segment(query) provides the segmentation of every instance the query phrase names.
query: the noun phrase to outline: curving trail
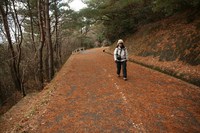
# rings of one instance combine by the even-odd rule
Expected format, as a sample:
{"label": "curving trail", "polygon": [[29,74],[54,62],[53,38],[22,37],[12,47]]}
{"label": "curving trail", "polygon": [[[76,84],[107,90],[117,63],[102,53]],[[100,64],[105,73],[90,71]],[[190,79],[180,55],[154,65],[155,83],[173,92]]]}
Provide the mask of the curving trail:
{"label": "curving trail", "polygon": [[121,132],[149,133],[166,132],[174,132],[178,133],[189,132],[200,132],[200,88],[189,84],[169,76],[132,63],[128,62],[127,66],[128,74],[128,80],[124,81],[121,77],[116,77],[116,70],[114,61],[112,56],[102,52],[104,48],[99,48],[95,49],[87,50],[81,53],[73,55],[70,58],[57,75],[51,85],[54,89],[45,107],[39,108],[37,113],[31,119],[24,122],[24,129],[29,132],[63,133],[68,132],[114,132],[112,133]]}

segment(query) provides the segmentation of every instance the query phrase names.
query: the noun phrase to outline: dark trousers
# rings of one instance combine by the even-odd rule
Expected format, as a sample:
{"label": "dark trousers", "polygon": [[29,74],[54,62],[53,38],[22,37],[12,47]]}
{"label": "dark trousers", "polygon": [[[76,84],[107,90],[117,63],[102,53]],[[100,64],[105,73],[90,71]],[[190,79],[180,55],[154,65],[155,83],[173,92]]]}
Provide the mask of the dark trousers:
{"label": "dark trousers", "polygon": [[117,66],[117,74],[120,75],[121,67],[123,68],[123,77],[126,78],[127,78],[127,72],[126,65],[127,67],[126,61],[122,61],[124,62],[116,62]]}

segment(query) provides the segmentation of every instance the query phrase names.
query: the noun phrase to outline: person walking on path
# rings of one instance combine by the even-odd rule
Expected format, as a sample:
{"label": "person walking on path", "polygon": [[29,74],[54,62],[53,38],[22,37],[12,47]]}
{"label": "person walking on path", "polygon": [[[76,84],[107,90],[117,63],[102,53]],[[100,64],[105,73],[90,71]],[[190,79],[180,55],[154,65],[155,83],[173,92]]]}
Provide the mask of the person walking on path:
{"label": "person walking on path", "polygon": [[126,82],[127,78],[127,67],[126,69],[127,65],[128,55],[127,49],[124,45],[124,41],[121,39],[119,39],[117,43],[117,45],[114,51],[114,60],[116,64],[117,68],[117,74],[119,78],[120,76],[121,66],[123,69],[123,78]]}

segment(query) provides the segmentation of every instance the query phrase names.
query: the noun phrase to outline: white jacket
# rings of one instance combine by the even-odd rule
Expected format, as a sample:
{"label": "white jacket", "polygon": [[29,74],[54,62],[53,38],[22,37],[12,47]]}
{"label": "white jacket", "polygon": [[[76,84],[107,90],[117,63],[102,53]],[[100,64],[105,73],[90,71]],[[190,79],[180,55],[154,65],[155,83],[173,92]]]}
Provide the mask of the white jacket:
{"label": "white jacket", "polygon": [[[125,48],[117,47],[116,49],[115,47],[114,54],[114,60],[117,61],[123,62],[124,61],[128,60],[128,53],[126,47]],[[117,58],[118,56],[121,57],[121,60],[118,60]]]}

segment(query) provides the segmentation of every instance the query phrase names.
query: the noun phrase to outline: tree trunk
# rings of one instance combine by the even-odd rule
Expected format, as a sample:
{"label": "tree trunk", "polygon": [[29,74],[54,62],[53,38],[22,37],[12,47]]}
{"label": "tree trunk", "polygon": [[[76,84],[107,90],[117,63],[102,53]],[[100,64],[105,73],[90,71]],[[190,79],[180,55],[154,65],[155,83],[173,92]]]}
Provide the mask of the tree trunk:
{"label": "tree trunk", "polygon": [[59,18],[58,13],[58,4],[57,0],[54,0],[55,10],[54,8],[55,12],[55,15],[54,13],[55,17],[55,37],[56,35],[55,40],[55,44],[54,45],[56,57],[55,62],[56,64],[55,65],[57,68],[60,67],[61,63],[62,65],[61,54],[61,44],[59,40],[58,24],[58,18],[59,20],[58,16]]}
{"label": "tree trunk", "polygon": [[22,92],[23,96],[26,96],[23,83],[22,80],[22,76],[20,74],[20,69],[21,55],[21,46],[23,39],[23,35],[21,25],[20,25],[16,9],[14,2],[14,0],[12,0],[13,10],[14,8],[15,25],[17,25],[17,29],[19,29],[16,31],[20,31],[18,33],[18,38],[17,36],[18,40],[17,45],[18,54],[17,65],[16,63],[18,77],[20,81],[20,88]]}
{"label": "tree trunk", "polygon": [[59,65],[59,60],[58,62],[59,58],[59,50],[58,37],[58,13],[57,9],[58,11],[57,6],[57,0],[54,0],[55,8],[55,32],[56,36],[55,41],[55,45],[56,59],[57,68]]}
{"label": "tree trunk", "polygon": [[30,20],[30,24],[31,36],[32,42],[32,46],[35,52],[36,52],[35,40],[34,35],[33,21],[33,17],[31,8],[30,4],[30,0],[28,0],[27,3],[29,12]]}
{"label": "tree trunk", "polygon": [[54,67],[53,52],[52,42],[51,38],[50,25],[49,8],[49,0],[45,0],[45,11],[46,27],[46,43],[48,46],[48,59],[49,75],[49,80],[53,79],[54,73]]}
{"label": "tree trunk", "polygon": [[44,12],[42,10],[41,4],[41,0],[38,0],[38,16],[39,22],[40,38],[40,44],[38,54],[39,52],[39,80],[41,84],[41,88],[43,88],[44,79],[43,66],[43,50],[45,39],[44,24],[43,25],[44,18],[44,14],[43,16]]}

